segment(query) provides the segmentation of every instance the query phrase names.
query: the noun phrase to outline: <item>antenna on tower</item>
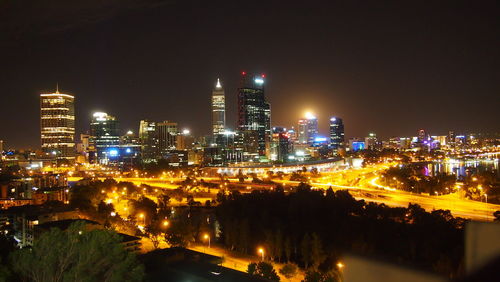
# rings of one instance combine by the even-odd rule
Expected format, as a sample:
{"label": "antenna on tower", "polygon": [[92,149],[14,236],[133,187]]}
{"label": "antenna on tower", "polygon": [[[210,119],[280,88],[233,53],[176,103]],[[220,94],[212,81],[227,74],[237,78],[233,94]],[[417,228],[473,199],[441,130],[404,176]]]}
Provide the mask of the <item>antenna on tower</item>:
{"label": "antenna on tower", "polygon": [[58,83],[56,83],[56,94],[59,94],[58,85]]}

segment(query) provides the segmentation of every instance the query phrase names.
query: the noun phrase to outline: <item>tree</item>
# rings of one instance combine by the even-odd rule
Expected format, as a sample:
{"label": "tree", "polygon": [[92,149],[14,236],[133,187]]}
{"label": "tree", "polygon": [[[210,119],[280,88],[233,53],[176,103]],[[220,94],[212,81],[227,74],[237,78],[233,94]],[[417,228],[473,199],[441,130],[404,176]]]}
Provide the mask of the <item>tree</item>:
{"label": "tree", "polygon": [[0,282],[11,281],[11,273],[8,266],[3,263],[0,258]]}
{"label": "tree", "polygon": [[302,259],[304,263],[305,268],[307,269],[311,261],[311,257],[310,240],[311,240],[309,234],[306,233],[303,238],[301,244],[301,251]]}
{"label": "tree", "polygon": [[298,266],[292,263],[287,263],[281,268],[279,272],[288,279],[290,279],[294,277],[297,274]]}
{"label": "tree", "polygon": [[251,275],[256,275],[257,269],[257,263],[254,262],[250,263],[247,267],[247,273],[249,273]]}
{"label": "tree", "polygon": [[305,277],[303,281],[306,282],[332,282],[341,281],[340,276],[336,273],[334,271],[326,272],[327,273],[320,272],[316,270],[309,270],[308,272],[307,270]]}
{"label": "tree", "polygon": [[495,211],[493,215],[494,215],[495,218],[494,221],[499,222],[500,222],[500,210],[496,211]]}
{"label": "tree", "polygon": [[105,218],[109,217],[111,213],[115,211],[113,204],[108,204],[103,201],[100,201],[97,207],[97,212],[104,218]]}
{"label": "tree", "polygon": [[280,229],[279,228],[275,234],[274,247],[274,251],[275,255],[278,259],[279,262],[281,262],[281,259],[283,251],[283,237],[282,233]]}
{"label": "tree", "polygon": [[166,194],[158,196],[157,201],[158,199],[158,208],[161,210],[167,210],[169,209],[170,197],[167,195]]}
{"label": "tree", "polygon": [[321,240],[317,234],[313,232],[312,237],[311,246],[310,250],[310,254],[312,266],[314,269],[318,269],[319,265],[323,262],[326,257],[323,251]]}
{"label": "tree", "polygon": [[78,222],[73,224],[65,231],[55,228],[42,234],[34,244],[32,249],[21,249],[14,252],[10,257],[13,271],[25,279],[34,281],[141,281],[144,274],[143,266],[138,263],[134,254],[127,251],[120,243],[120,238],[115,232],[107,230],[86,230],[84,223]]}
{"label": "tree", "polygon": [[284,242],[284,249],[285,255],[287,262],[289,262],[291,258],[292,250],[292,245],[291,238],[288,236],[287,236]]}
{"label": "tree", "polygon": [[168,244],[174,247],[187,247],[190,243],[194,241],[193,230],[192,232],[192,227],[187,221],[183,220],[175,220],[177,221],[172,221],[167,232],[165,236],[165,240],[166,240]]}
{"label": "tree", "polygon": [[162,232],[161,227],[160,227],[158,222],[153,222],[153,223],[145,227],[145,233],[151,241],[153,245],[154,249],[158,249],[159,245],[160,245]]}
{"label": "tree", "polygon": [[157,213],[157,205],[154,201],[147,197],[142,196],[138,201],[131,200],[133,206],[136,212],[139,212],[147,214],[145,215],[148,221],[151,221],[152,217]]}
{"label": "tree", "polygon": [[267,279],[273,281],[280,281],[280,279],[272,264],[267,262],[261,262],[257,263],[253,262],[248,265],[247,271],[250,275],[259,276],[265,279]]}

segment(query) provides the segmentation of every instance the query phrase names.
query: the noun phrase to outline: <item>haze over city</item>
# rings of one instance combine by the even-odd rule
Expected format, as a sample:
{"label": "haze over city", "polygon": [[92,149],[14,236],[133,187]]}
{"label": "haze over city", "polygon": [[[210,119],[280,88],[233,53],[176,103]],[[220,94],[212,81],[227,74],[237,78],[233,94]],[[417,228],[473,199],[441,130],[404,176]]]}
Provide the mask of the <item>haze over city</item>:
{"label": "haze over city", "polygon": [[422,127],[435,134],[446,134],[447,130],[493,132],[498,129],[495,122],[487,123],[481,121],[498,121],[498,74],[495,70],[499,64],[496,5],[495,1],[454,1],[394,2],[383,6],[377,2],[355,3],[288,1],[286,6],[280,1],[105,1],[82,1],[76,4],[65,1],[53,1],[47,5],[28,0],[1,3],[0,32],[3,74],[0,78],[0,93],[9,106],[2,109],[0,119],[7,120],[22,110],[24,115],[15,122],[0,122],[0,129],[7,144],[33,148],[39,146],[38,129],[38,94],[55,90],[58,82],[62,91],[76,95],[77,132],[86,132],[93,111],[105,111],[118,117],[124,130],[138,130],[139,119],[175,120],[198,136],[209,134],[210,92],[216,79],[220,77],[226,90],[228,127],[236,128],[236,91],[241,70],[254,71],[267,74],[266,94],[272,106],[272,123],[290,128],[308,110],[316,113],[319,119],[320,132],[326,135],[329,117],[335,115],[344,117],[347,136],[364,136],[373,131],[382,137],[412,136]]}

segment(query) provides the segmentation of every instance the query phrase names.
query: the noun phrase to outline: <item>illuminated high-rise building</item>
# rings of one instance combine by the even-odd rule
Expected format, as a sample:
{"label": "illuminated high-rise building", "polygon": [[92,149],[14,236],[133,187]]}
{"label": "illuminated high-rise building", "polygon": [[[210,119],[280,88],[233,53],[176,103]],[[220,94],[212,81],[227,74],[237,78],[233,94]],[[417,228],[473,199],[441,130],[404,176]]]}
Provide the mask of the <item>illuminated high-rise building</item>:
{"label": "illuminated high-rise building", "polygon": [[141,120],[139,128],[139,138],[141,145],[142,161],[148,163],[154,161],[157,157],[159,153],[158,146],[158,137],[156,129],[156,122],[151,121],[147,120]]}
{"label": "illuminated high-rise building", "polygon": [[212,92],[212,123],[213,135],[218,134],[225,131],[225,93],[223,89],[219,79],[217,79],[217,82]]}
{"label": "illuminated high-rise building", "polygon": [[316,117],[311,113],[307,112],[306,114],[306,118],[304,119],[300,119],[298,122],[298,142],[302,144],[307,144],[311,145],[315,142],[314,141],[318,134],[318,121]]}
{"label": "illuminated high-rise building", "polygon": [[423,141],[424,143],[424,139],[425,141],[427,136],[425,131],[424,129],[420,129],[418,132],[418,141],[422,143]]}
{"label": "illuminated high-rise building", "polygon": [[299,119],[298,124],[298,133],[297,135],[298,143],[302,144],[306,144],[308,139],[307,134],[307,120],[305,119]]}
{"label": "illuminated high-rise building", "polygon": [[365,137],[365,148],[368,149],[373,150],[378,149],[378,141],[377,137],[375,133],[369,133],[369,136]]}
{"label": "illuminated high-rise building", "polygon": [[311,145],[312,144],[314,143],[315,139],[318,135],[319,132],[318,127],[318,121],[317,117],[310,113],[308,113],[306,114],[307,126],[307,143]]}
{"label": "illuminated high-rise building", "polygon": [[71,159],[75,159],[75,122],[74,99],[74,95],[64,94],[56,90],[56,93],[40,94],[41,142],[42,151],[47,154],[50,154],[56,158]]}
{"label": "illuminated high-rise building", "polygon": [[95,148],[97,160],[101,163],[105,163],[111,158],[117,156],[118,152],[117,148],[120,144],[119,122],[115,117],[103,112],[95,112],[93,115],[90,126],[90,140],[91,146]]}
{"label": "illuminated high-rise building", "polygon": [[296,143],[297,141],[297,132],[296,132],[294,127],[292,126],[289,130],[288,128],[288,132],[287,132],[289,136],[291,144],[292,143]]}
{"label": "illuminated high-rise building", "polygon": [[271,160],[275,161],[286,162],[288,159],[289,154],[293,151],[293,145],[290,138],[289,134],[285,128],[281,127],[274,127],[272,131],[272,135],[271,152],[270,157],[271,155]]}
{"label": "illuminated high-rise building", "polygon": [[267,155],[271,136],[271,110],[270,105],[265,98],[264,91],[265,75],[246,74],[248,73],[242,71],[241,84],[239,89],[238,87],[238,128],[243,134],[255,136],[258,143],[258,154],[261,156]]}
{"label": "illuminated high-rise building", "polygon": [[343,120],[340,118],[336,117],[332,117],[331,119],[330,117],[330,141],[332,149],[337,150],[343,147],[344,145],[345,140],[344,133],[344,127]]}
{"label": "illuminated high-rise building", "polygon": [[168,121],[164,121],[156,123],[156,128],[158,139],[158,145],[159,151],[162,156],[170,150],[176,150],[176,137],[178,133],[178,128],[177,123]]}
{"label": "illuminated high-rise building", "polygon": [[447,141],[448,146],[451,148],[453,148],[455,145],[455,138],[456,136],[454,131],[449,131]]}

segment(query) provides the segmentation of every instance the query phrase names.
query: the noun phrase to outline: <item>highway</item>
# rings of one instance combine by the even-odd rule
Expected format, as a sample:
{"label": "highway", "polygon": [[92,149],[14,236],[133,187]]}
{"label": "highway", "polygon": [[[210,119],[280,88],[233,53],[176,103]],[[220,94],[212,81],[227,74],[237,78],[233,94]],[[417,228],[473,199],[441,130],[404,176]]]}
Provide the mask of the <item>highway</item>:
{"label": "highway", "polygon": [[[327,189],[330,187],[335,190],[348,189],[357,200],[364,200],[368,202],[383,203],[389,206],[396,207],[407,207],[411,202],[419,205],[427,211],[439,209],[450,210],[453,215],[469,219],[484,221],[489,221],[493,220],[493,212],[500,209],[500,205],[492,204],[459,198],[457,194],[439,195],[441,196],[411,193],[384,186],[378,183],[379,178],[376,174],[386,169],[389,165],[385,164],[365,168],[351,169],[322,173],[320,177],[310,179],[309,184],[315,188],[320,189]],[[178,187],[175,183],[184,179],[181,178],[129,178],[115,177],[114,179],[118,182],[124,181],[133,183],[137,185],[145,184],[164,189],[174,189]],[[237,178],[228,179],[234,184],[239,184],[257,189],[261,189],[267,185],[259,185],[252,183],[247,179],[244,184],[239,183]],[[273,179],[274,182],[289,186],[295,186],[299,184],[299,181]],[[200,177],[206,181],[219,181],[219,178]],[[76,177],[70,177],[68,181],[76,181],[81,178]],[[210,191],[215,194],[217,193],[217,188]]]}

